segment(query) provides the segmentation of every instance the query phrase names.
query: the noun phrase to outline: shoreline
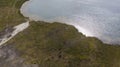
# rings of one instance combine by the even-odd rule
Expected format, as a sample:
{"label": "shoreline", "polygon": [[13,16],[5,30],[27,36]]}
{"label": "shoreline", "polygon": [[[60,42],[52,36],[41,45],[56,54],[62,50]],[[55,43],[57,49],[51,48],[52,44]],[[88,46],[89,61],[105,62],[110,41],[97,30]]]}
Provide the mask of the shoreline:
{"label": "shoreline", "polygon": [[[68,23],[70,22],[66,22],[62,21],[64,22],[56,21],[51,21],[47,20],[49,21],[45,20],[41,20],[49,23],[59,22],[57,23],[64,23],[65,24],[74,26],[80,33],[82,33],[87,37],[96,37],[94,35],[85,29],[81,27],[76,24]],[[28,12],[24,10],[27,5],[32,2],[32,0],[28,0],[30,1],[26,1],[25,4],[24,2],[20,9],[20,12],[24,17],[28,17],[29,19],[29,20],[34,21],[41,21],[40,18],[40,17],[35,16],[31,15],[31,16],[27,13]],[[30,16],[31,17],[29,17],[29,16]],[[32,19],[32,17],[33,17],[33,18]]]}
{"label": "shoreline", "polygon": [[[60,23],[64,23],[65,24],[74,26],[78,31],[79,32],[83,34],[87,37],[95,37],[102,41],[103,42],[109,44],[119,44],[119,42],[117,42],[118,40],[116,42],[112,41],[111,40],[106,38],[102,38],[100,34],[100,37],[99,35],[95,35],[93,32],[93,34],[89,31],[86,29],[85,29],[74,23],[68,22],[63,21],[65,20],[61,21],[57,20],[59,21],[54,20],[56,21],[51,21],[43,19],[42,21],[44,21],[50,23],[56,22]],[[30,15],[29,12],[28,14],[26,9],[25,11],[26,6],[33,1],[31,0],[24,2],[20,9],[21,14],[25,17],[29,18],[30,21],[41,21],[40,17],[34,15]]]}

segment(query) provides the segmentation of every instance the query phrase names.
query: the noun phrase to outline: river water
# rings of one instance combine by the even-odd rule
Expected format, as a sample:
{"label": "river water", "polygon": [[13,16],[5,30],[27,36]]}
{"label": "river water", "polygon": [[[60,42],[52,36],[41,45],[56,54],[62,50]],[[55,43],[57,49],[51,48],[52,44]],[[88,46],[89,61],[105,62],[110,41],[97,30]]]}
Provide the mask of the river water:
{"label": "river water", "polygon": [[81,32],[87,36],[93,36],[98,38],[103,41],[103,42],[108,43],[120,44],[120,0],[31,0],[24,3],[21,8],[21,12],[25,17],[29,17],[32,20],[42,20],[51,22],[56,21],[63,23],[64,23],[75,26],[78,30],[80,32]]}

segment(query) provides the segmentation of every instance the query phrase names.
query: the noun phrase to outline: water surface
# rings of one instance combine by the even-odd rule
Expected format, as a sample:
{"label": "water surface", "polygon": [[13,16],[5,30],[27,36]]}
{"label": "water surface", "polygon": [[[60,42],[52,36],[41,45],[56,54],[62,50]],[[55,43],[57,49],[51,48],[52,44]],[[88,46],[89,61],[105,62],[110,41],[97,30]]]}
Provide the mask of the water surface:
{"label": "water surface", "polygon": [[28,17],[33,20],[38,20],[51,21],[57,21],[68,24],[73,25],[81,32],[87,36],[94,36],[102,40],[103,42],[108,43],[113,43],[120,44],[120,0],[31,0],[26,2],[25,2],[21,8],[21,12],[24,16]]}

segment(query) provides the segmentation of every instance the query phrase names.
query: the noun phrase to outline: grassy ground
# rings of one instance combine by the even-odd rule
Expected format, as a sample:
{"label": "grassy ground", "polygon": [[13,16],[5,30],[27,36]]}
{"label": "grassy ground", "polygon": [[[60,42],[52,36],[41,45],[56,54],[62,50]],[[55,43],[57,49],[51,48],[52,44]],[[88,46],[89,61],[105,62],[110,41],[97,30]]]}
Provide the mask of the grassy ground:
{"label": "grassy ground", "polygon": [[24,1],[27,1],[25,0],[0,0],[0,30],[1,30],[6,27],[15,25],[23,22],[24,20],[25,22],[25,18],[19,13],[19,9],[21,5],[22,5]]}
{"label": "grassy ground", "polygon": [[[101,41],[96,38],[90,37],[86,37],[80,33],[72,26],[64,24],[56,23],[52,23],[52,24],[44,22],[40,21],[42,22],[30,22],[30,27],[11,40],[8,44],[12,44],[20,53],[21,57],[26,58],[26,63],[39,64],[40,66],[41,67],[120,67],[120,46],[116,45],[110,45],[102,43]],[[0,14],[1,12],[0,19],[0,30],[1,30],[6,27],[15,25],[23,22],[25,18],[19,13],[19,9],[21,5],[25,0],[0,0]]]}
{"label": "grassy ground", "polygon": [[52,23],[52,24],[44,22],[31,22],[31,26],[26,30],[22,33],[18,34],[20,35],[16,37],[10,42],[14,44],[15,44],[15,48],[17,48],[19,52],[20,51],[22,55],[21,56],[27,59],[27,62],[34,64],[40,64],[40,66],[45,67],[120,67],[120,46],[114,45],[110,45],[102,43],[101,41],[96,38],[90,37],[86,37],[80,33],[72,26],[67,25],[58,23]]}

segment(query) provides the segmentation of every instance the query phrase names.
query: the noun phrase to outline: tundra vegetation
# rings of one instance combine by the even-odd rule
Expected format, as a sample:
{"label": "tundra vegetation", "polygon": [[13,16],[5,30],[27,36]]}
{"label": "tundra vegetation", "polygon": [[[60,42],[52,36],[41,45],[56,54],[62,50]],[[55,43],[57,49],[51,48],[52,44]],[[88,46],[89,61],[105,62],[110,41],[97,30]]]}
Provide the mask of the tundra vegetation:
{"label": "tundra vegetation", "polygon": [[[87,37],[83,35],[84,34],[78,32],[78,30],[73,27],[74,26],[58,23],[60,22],[49,23],[42,21],[34,22],[36,21],[31,21],[30,23],[30,27],[19,34],[14,38],[7,43],[8,45],[12,45],[20,54],[20,56],[26,59],[26,64],[37,64],[41,67],[120,67],[120,47],[119,45],[105,44],[101,41],[98,39],[94,37]],[[19,11],[20,7],[26,0],[0,0],[0,14],[1,12],[0,19],[0,30],[4,29],[6,27],[13,26],[23,22],[24,20],[25,22],[25,17],[22,16]]]}

